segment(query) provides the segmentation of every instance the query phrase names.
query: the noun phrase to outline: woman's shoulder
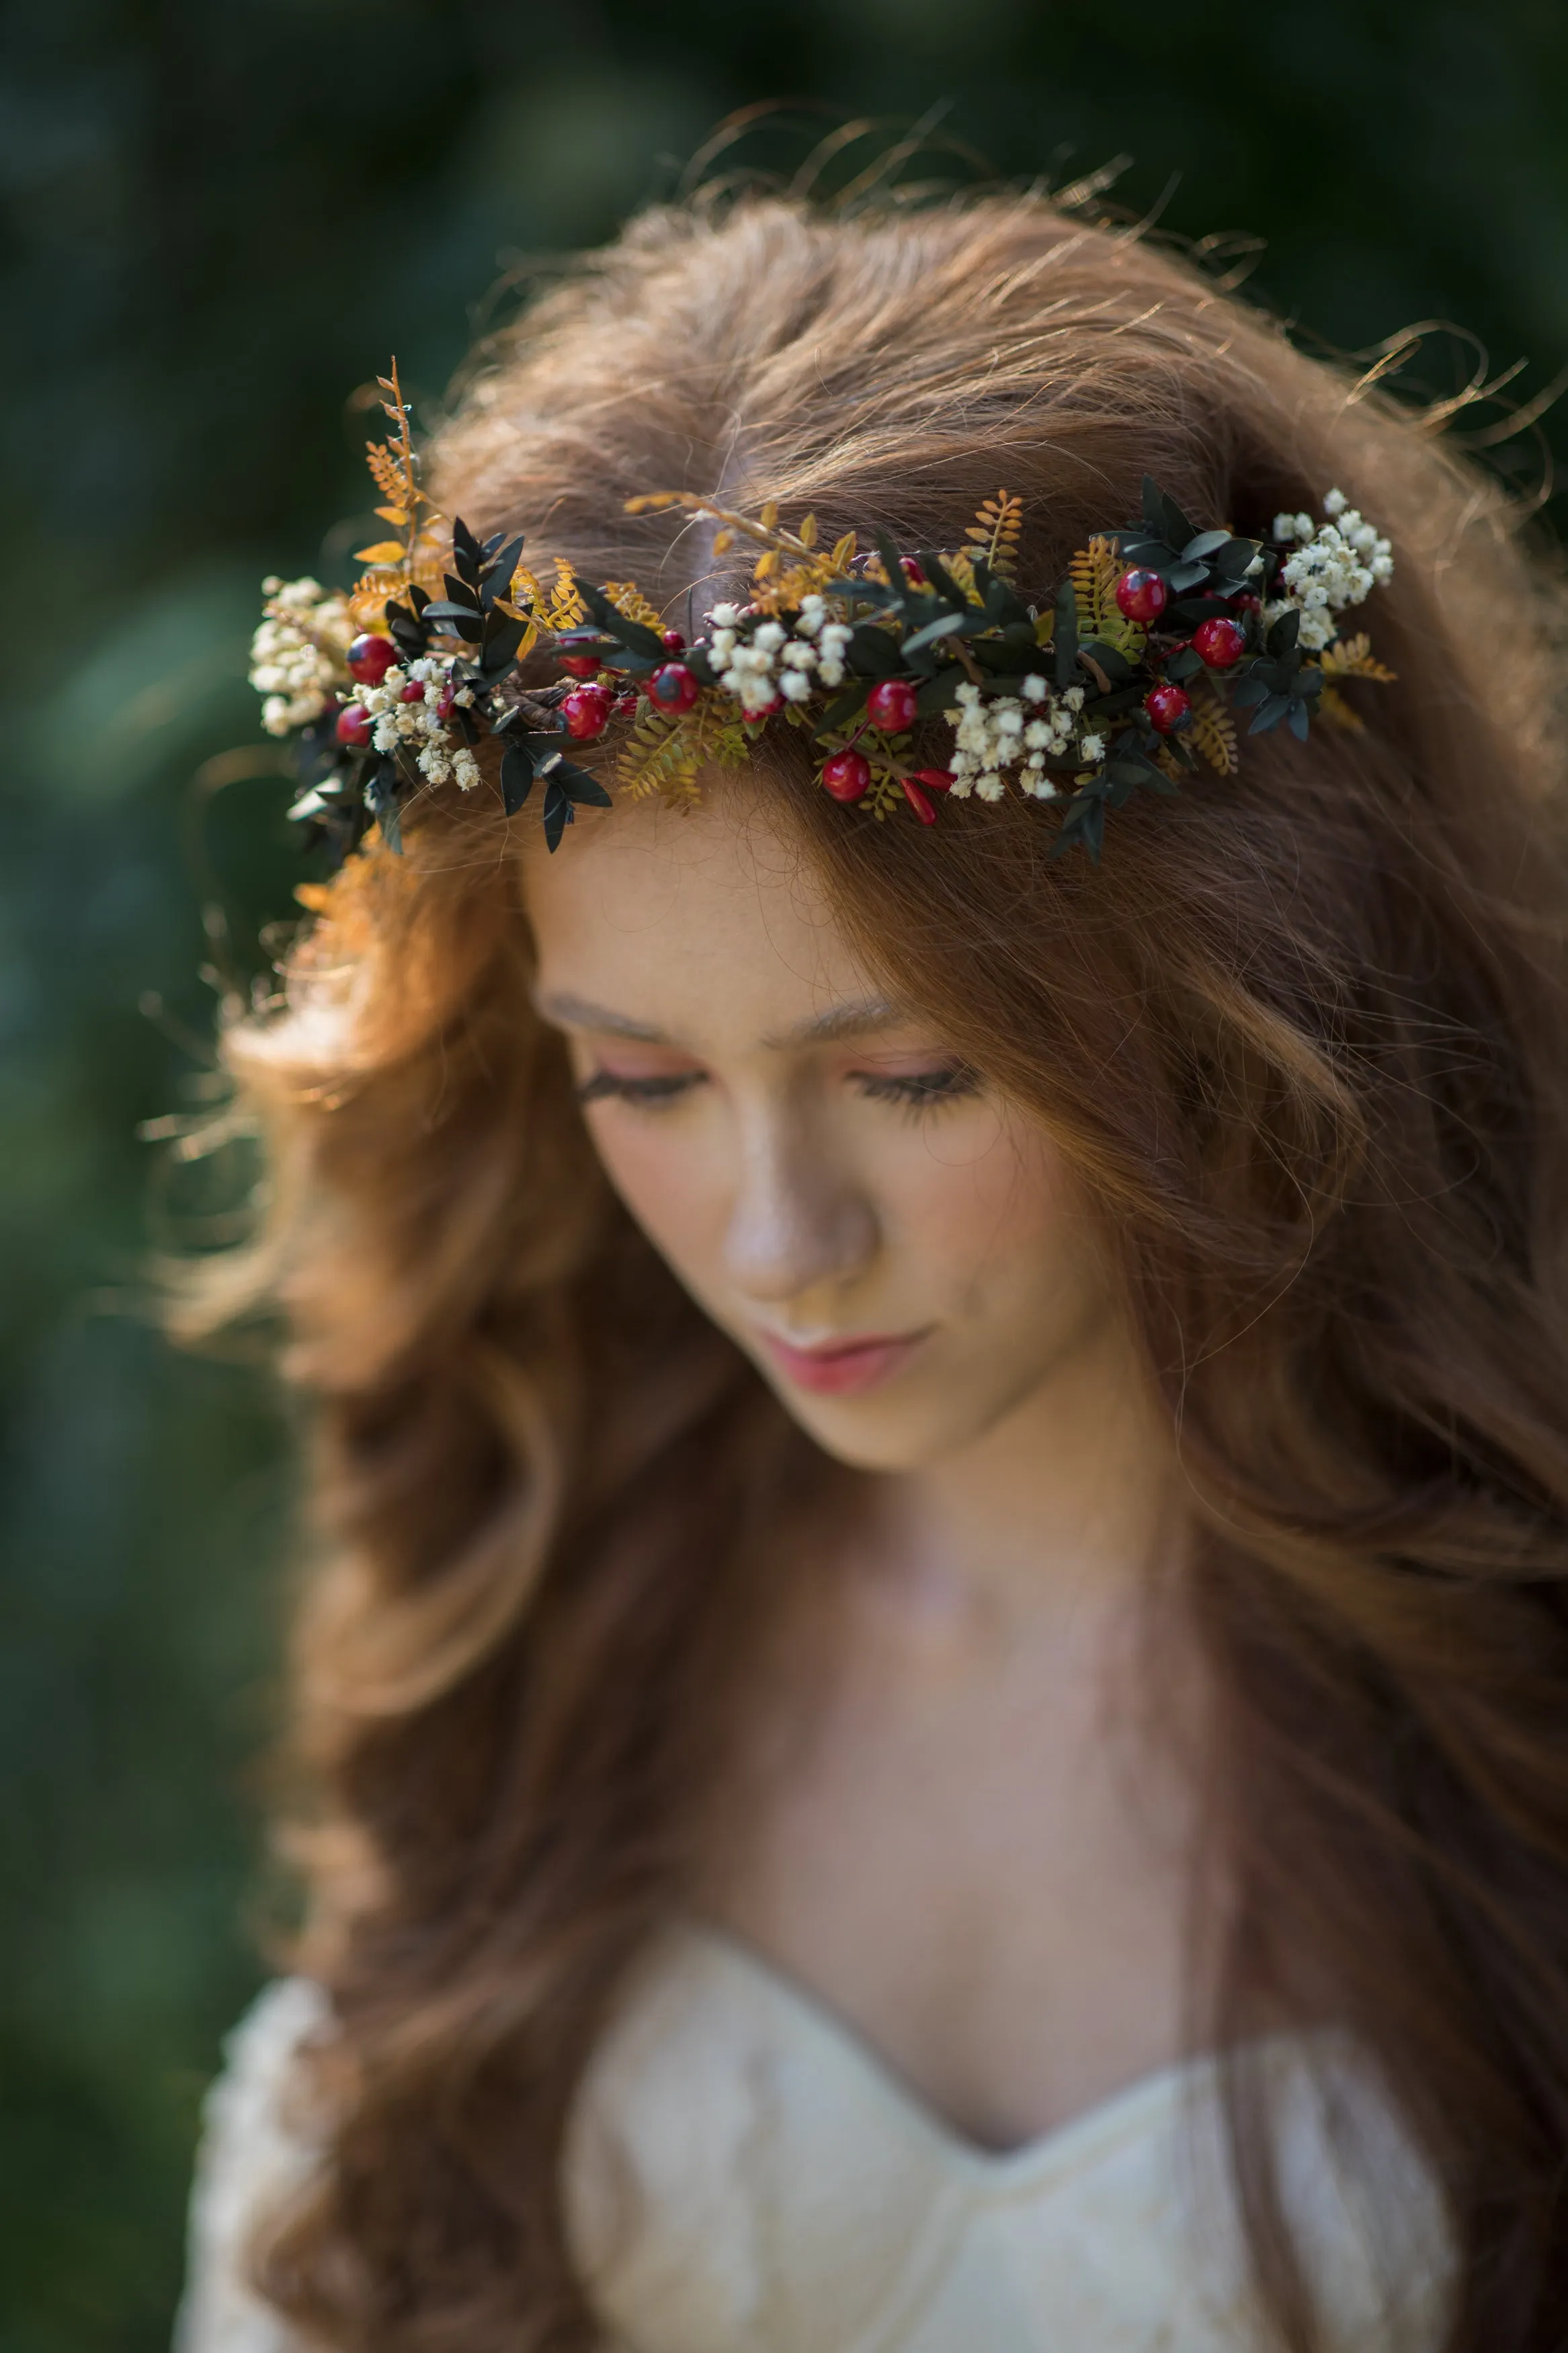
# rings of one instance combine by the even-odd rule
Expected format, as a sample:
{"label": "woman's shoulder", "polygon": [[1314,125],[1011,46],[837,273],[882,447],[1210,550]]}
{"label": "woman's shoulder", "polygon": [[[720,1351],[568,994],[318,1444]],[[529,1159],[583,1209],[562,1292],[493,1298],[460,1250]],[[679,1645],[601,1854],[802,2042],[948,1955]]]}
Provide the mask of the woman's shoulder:
{"label": "woman's shoulder", "polygon": [[175,2330],[175,2353],[289,2353],[289,2335],[247,2283],[247,2255],[253,2233],[264,2216],[308,2179],[321,2145],[297,2078],[296,2063],[308,2046],[331,2025],[331,2007],[321,1987],[304,1978],[288,1978],[268,1984],[225,2041],[223,2067],[207,2093],[190,2210],[187,2284]]}

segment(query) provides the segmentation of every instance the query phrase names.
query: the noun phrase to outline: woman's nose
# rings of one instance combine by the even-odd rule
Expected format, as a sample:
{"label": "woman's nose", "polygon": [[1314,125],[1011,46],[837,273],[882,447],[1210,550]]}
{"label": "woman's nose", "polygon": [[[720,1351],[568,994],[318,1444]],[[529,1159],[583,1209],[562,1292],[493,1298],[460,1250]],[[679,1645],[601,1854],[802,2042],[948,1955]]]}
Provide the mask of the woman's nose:
{"label": "woman's nose", "polygon": [[760,1124],[742,1137],[736,1184],[724,1240],[726,1271],[737,1288],[750,1297],[776,1303],[795,1297],[820,1284],[841,1282],[860,1271],[876,1251],[879,1237],[876,1210],[849,1169],[839,1164],[824,1138],[785,1118]]}

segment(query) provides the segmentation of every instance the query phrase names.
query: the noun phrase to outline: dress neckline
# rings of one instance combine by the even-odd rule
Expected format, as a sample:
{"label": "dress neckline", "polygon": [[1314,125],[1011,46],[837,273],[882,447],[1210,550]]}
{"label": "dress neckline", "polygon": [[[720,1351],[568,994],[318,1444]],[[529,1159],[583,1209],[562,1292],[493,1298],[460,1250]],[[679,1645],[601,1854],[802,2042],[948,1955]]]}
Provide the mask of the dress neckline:
{"label": "dress neckline", "polygon": [[[1147,2130],[1153,2117],[1177,2105],[1216,2103],[1226,2053],[1212,2051],[1179,2058],[1142,2074],[1047,2130],[1011,2147],[991,2149],[953,2126],[842,2014],[742,1936],[708,1920],[687,1915],[684,1931],[721,1967],[769,2006],[783,2033],[805,2040],[853,2077],[905,2135],[936,2154],[944,2168],[981,2188],[1015,2188],[1039,2176],[1071,2171]],[[1311,2055],[1339,2039],[1334,2028],[1279,2030],[1248,2042],[1238,2054],[1274,2064]]]}

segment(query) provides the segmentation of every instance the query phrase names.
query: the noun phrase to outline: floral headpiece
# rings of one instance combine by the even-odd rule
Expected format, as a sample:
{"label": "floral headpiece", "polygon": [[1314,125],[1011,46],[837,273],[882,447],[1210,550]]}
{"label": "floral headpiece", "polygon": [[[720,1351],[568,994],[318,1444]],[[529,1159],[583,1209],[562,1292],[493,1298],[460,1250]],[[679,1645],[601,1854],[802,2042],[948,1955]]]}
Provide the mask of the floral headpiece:
{"label": "floral headpiece", "polygon": [[[1056,851],[1079,844],[1098,859],[1106,815],[1141,788],[1169,795],[1201,757],[1221,776],[1238,767],[1235,711],[1251,711],[1249,734],[1285,724],[1304,740],[1312,716],[1360,728],[1340,688],[1347,679],[1391,680],[1363,635],[1342,636],[1341,618],[1393,574],[1391,544],[1333,490],[1323,520],[1280,513],[1264,539],[1194,526],[1148,477],[1141,522],[1092,536],[1047,605],[1028,601],[1016,576],[1023,505],[1003,491],[985,502],[959,550],[904,554],[880,531],[866,553],[852,532],[823,548],[812,515],[786,530],[773,501],[749,518],[691,492],[660,492],[631,501],[629,512],[679,509],[715,527],[714,555],[744,540],[759,549],[744,600],[716,603],[688,642],[632,584],[581,582],[559,557],[548,589],[524,562],[521,537],[477,539],[459,518],[447,523],[426,496],[395,367],[381,386],[393,435],[368,448],[384,518],[401,535],[359,551],[368,569],[349,596],[270,578],[251,669],[270,733],[297,736],[303,791],[292,810],[346,855],[374,824],[397,850],[402,807],[419,788],[480,782],[475,746],[487,736],[500,743],[500,788],[510,817],[541,783],[544,836],[552,851],[580,805],[611,806],[605,785],[570,756],[575,746],[621,738],[611,774],[626,793],[690,802],[705,763],[739,764],[773,725],[805,730],[826,792],[880,819],[903,807],[931,826],[942,798],[998,800],[1009,786],[1062,810]],[[912,749],[922,722],[951,731],[941,765]],[[552,683],[523,682],[540,656],[562,673]]]}

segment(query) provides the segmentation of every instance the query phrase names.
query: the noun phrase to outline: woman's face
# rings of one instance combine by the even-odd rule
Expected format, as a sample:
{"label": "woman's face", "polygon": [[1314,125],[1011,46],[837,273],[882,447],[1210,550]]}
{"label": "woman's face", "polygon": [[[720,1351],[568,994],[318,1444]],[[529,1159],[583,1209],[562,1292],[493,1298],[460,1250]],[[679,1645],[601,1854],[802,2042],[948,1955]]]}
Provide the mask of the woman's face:
{"label": "woman's face", "polygon": [[1045,1130],[999,1097],[931,1028],[889,1001],[843,936],[807,864],[742,791],[719,789],[689,817],[645,803],[574,827],[553,858],[531,844],[524,871],[539,955],[538,1007],[566,1037],[585,1118],[607,1175],[628,1209],[696,1301],[753,1361],[795,1416],[831,1455],[866,1470],[910,1471],[983,1437],[1048,1384],[1068,1376],[1115,1311],[1089,1219]]}

